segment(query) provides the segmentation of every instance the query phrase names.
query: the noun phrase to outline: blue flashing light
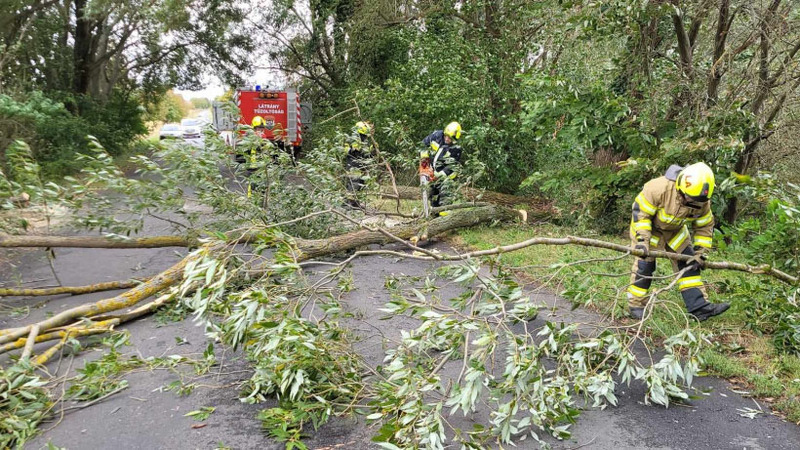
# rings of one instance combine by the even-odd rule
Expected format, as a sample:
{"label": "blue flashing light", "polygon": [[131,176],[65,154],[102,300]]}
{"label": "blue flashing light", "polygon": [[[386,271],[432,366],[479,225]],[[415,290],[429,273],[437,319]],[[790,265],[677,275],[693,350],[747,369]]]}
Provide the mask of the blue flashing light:
{"label": "blue flashing light", "polygon": [[255,88],[256,91],[261,91],[261,87],[260,85],[256,85]]}

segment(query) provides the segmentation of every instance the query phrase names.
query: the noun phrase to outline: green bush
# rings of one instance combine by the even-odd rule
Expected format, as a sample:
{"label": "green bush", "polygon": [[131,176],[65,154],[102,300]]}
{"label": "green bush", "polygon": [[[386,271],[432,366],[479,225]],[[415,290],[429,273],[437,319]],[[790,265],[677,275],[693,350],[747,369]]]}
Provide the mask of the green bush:
{"label": "green bush", "polygon": [[0,144],[2,151],[14,140],[24,140],[30,144],[36,161],[41,165],[45,177],[54,177],[75,171],[77,167],[75,155],[86,148],[88,135],[93,135],[103,142],[110,153],[115,156],[124,153],[134,138],[147,132],[142,119],[143,110],[133,98],[118,92],[113,94],[107,102],[102,103],[88,97],[62,93],[48,95],[35,91],[23,95],[13,96],[0,94],[0,131],[4,137]]}
{"label": "green bush", "polygon": [[[769,174],[763,173],[755,177],[735,176],[724,182],[723,187],[753,205],[748,209],[753,213],[733,226],[725,226],[727,244],[720,241],[721,246],[745,257],[749,264],[767,264],[796,276],[800,276],[800,187],[790,183],[780,183]],[[780,352],[800,354],[800,308],[797,287],[775,286],[767,283],[739,281],[735,284],[723,285],[725,289],[745,298],[744,304],[748,327],[756,331],[772,335],[774,345]]]}
{"label": "green bush", "polygon": [[[416,160],[422,139],[435,130],[442,129],[451,121],[459,121],[464,129],[462,163],[470,169],[469,175],[483,175],[477,180],[479,187],[513,193],[532,168],[534,147],[532,137],[520,124],[518,116],[511,111],[518,103],[518,82],[511,78],[508,87],[495,86],[486,82],[492,79],[492,70],[482,58],[475,58],[475,47],[458,34],[458,26],[448,21],[436,22],[437,33],[421,33],[416,30],[405,30],[394,35],[398,48],[414,49],[387,69],[388,76],[381,86],[361,87],[352,90],[351,94],[358,104],[363,117],[374,122],[378,128],[376,138],[383,152],[394,158],[409,160],[402,163],[416,169]],[[335,123],[342,129],[352,127],[352,117],[347,117]]]}
{"label": "green bush", "polygon": [[[753,205],[750,209],[754,214],[746,217],[733,227],[727,227],[728,240],[732,246],[742,251],[751,262],[768,264],[794,274],[800,274],[800,186],[789,183],[779,183],[770,174],[763,173],[754,178],[742,177],[738,185],[728,188],[734,195],[738,195]],[[736,181],[736,176],[723,184],[729,186]]]}

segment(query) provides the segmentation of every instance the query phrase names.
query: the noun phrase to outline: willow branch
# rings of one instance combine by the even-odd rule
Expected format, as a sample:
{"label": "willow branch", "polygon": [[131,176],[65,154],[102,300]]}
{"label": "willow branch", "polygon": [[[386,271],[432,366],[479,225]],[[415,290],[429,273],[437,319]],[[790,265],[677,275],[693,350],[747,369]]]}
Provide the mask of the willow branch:
{"label": "willow branch", "polygon": [[54,248],[59,247],[82,248],[150,248],[173,247],[189,247],[197,244],[197,240],[182,236],[160,236],[133,238],[126,239],[117,237],[93,236],[26,236],[8,235],[0,233],[0,248],[21,247],[41,247]]}
{"label": "willow branch", "polygon": [[64,311],[36,324],[20,328],[10,333],[0,335],[0,344],[4,344],[17,339],[29,333],[33,326],[38,326],[43,330],[48,330],[71,322],[82,317],[90,317],[116,310],[127,308],[173,285],[182,279],[184,269],[190,258],[187,257],[149,280],[117,296],[94,303],[86,304]]}
{"label": "willow branch", "polygon": [[[606,249],[635,255],[641,257],[645,256],[642,250],[637,250],[624,245],[593,239],[571,236],[560,238],[550,238],[536,237],[518,243],[496,247],[492,249],[470,252],[457,255],[447,255],[437,254],[435,259],[444,260],[461,260],[469,258],[493,255],[510,252],[536,245],[554,245],[558,246],[573,245]],[[773,267],[767,264],[755,265],[724,261],[706,261],[703,266],[710,269],[739,271],[748,273],[768,275],[788,284],[798,285],[798,278]],[[650,251],[648,256],[659,258],[688,262],[692,260],[692,256],[663,251]]]}
{"label": "willow branch", "polygon": [[32,326],[26,342],[20,359],[24,360],[29,358],[32,352],[35,343],[35,339],[38,334],[40,329],[39,325]]}
{"label": "willow branch", "polygon": [[141,281],[131,280],[125,281],[116,281],[99,283],[83,286],[64,286],[52,288],[31,288],[27,289],[13,288],[0,288],[0,297],[9,297],[13,296],[28,297],[45,296],[66,294],[73,295],[79,295],[110,290],[125,289],[129,289],[134,287],[141,283]]}

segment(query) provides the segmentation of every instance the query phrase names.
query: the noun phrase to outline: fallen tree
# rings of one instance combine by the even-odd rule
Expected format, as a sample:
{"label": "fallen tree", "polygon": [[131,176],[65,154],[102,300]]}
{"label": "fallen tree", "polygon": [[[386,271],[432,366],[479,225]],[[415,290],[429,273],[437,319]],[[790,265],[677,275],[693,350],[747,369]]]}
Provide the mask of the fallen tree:
{"label": "fallen tree", "polygon": [[[382,229],[363,229],[325,239],[312,240],[292,239],[296,262],[300,262],[323,256],[336,254],[372,244],[385,244],[423,235],[437,235],[447,231],[497,220],[509,220],[517,216],[519,212],[497,206],[485,206],[477,208],[455,210],[445,216],[436,217],[428,221],[408,223],[393,227],[390,232]],[[36,326],[35,340],[37,333],[49,333],[55,328],[64,326],[83,318],[94,320],[101,315],[128,308],[179,283],[183,278],[184,269],[194,256],[190,255],[159,274],[118,296],[67,310],[38,323],[23,327],[0,331],[0,345],[12,343],[7,349],[20,348],[32,339],[29,335]],[[74,237],[40,236],[37,240],[49,246],[55,243],[64,246],[106,243],[108,248],[117,248],[117,240],[92,237]],[[139,242],[147,249],[154,242],[184,243],[185,247],[192,243],[188,240],[175,239],[170,241],[169,236],[132,239],[128,244]],[[259,233],[256,229],[242,233],[242,238],[234,240],[233,244],[258,239]],[[226,245],[226,241],[204,244],[207,253]],[[78,289],[88,291],[102,290],[98,284]],[[21,240],[29,245],[33,240]]]}
{"label": "fallen tree", "polygon": [[[413,242],[453,230],[498,220],[511,220],[519,216],[520,212],[494,205],[466,209],[458,208],[448,214],[425,221],[417,221],[403,224],[387,229],[364,226],[358,230],[324,239],[311,240],[290,238],[293,258],[296,263],[345,252],[370,245]],[[67,310],[40,322],[19,328],[0,330],[0,345],[5,345],[1,351],[6,351],[23,347],[41,333],[51,337],[56,328],[67,327],[76,335],[93,332],[101,329],[110,330],[112,326],[88,328],[82,325],[69,325],[86,318],[95,321],[110,313],[131,307],[144,300],[177,285],[183,280],[184,270],[196,254],[192,254],[159,274],[118,296]],[[515,251],[533,245],[578,245],[605,249],[642,256],[641,252],[622,245],[603,241],[578,237],[552,238],[536,237],[519,243],[497,247],[493,249],[456,254],[446,254],[429,252],[410,243],[404,244],[421,254],[411,255],[391,250],[366,251],[359,254],[385,253],[400,256],[443,261],[460,261]],[[711,261],[706,263],[706,268],[730,270],[768,275],[789,284],[797,285],[797,278],[766,265],[754,266],[740,263]],[[688,261],[691,257],[662,251],[652,251],[649,255],[659,258]],[[203,245],[203,253],[209,254],[227,245],[223,241]],[[258,239],[258,230],[249,230],[241,240],[251,242]],[[149,238],[141,238],[140,242],[168,241],[168,236]],[[100,290],[101,284],[79,288],[74,292]],[[80,244],[82,237],[64,237],[64,242]],[[129,321],[152,310],[148,309],[127,316]],[[60,237],[42,236],[42,242],[53,243]],[[109,241],[113,249],[115,241]],[[36,360],[44,362],[46,358]]]}
{"label": "fallen tree", "polygon": [[29,247],[57,248],[61,247],[78,248],[114,248],[123,249],[146,248],[181,247],[197,246],[197,240],[184,236],[161,236],[130,238],[118,236],[109,237],[105,236],[61,236],[11,235],[0,233],[0,248]]}
{"label": "fallen tree", "polygon": [[[532,197],[525,197],[483,190],[470,187],[464,187],[459,190],[466,200],[474,202],[486,202],[514,209],[525,208],[528,212],[531,218],[539,219],[548,217],[551,218],[557,216],[557,212],[551,202],[540,198]],[[410,200],[420,200],[421,196],[421,192],[420,187],[406,186],[396,186],[397,190],[395,195],[395,189],[385,187],[381,189],[381,197],[394,199],[399,195],[399,199]]]}

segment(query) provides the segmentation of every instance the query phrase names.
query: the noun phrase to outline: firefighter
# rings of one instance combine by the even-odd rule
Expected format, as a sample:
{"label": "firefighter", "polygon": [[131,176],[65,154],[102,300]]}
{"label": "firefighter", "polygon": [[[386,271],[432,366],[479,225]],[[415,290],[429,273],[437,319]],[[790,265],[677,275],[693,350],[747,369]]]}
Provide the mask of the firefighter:
{"label": "firefighter", "polygon": [[[251,147],[249,154],[246,158],[248,176],[258,169],[260,157],[263,151],[262,145]],[[252,119],[251,124],[255,134],[261,137],[264,129],[266,128],[266,122],[262,117],[257,115]]]}
{"label": "firefighter", "polygon": [[457,122],[451,122],[442,130],[436,130],[423,140],[424,149],[420,154],[421,159],[431,158],[431,162],[434,172],[434,179],[430,186],[431,206],[436,207],[448,204],[452,182],[457,176],[457,165],[460,161],[461,155],[461,147],[457,145],[462,133],[462,126]]}
{"label": "firefighter", "polygon": [[252,128],[258,130],[262,129],[266,127],[266,123],[263,117],[257,115],[253,118],[251,122]]}
{"label": "firefighter", "polygon": [[[248,169],[252,167],[255,155],[255,153],[259,151],[258,149],[252,149],[249,151],[242,152],[237,150],[234,157],[237,163],[243,164],[247,164]],[[251,125],[256,135],[261,136],[266,125],[264,119],[260,116],[255,116],[251,121]]]}
{"label": "firefighter", "polygon": [[368,122],[360,121],[354,125],[351,135],[348,136],[345,148],[347,153],[344,160],[344,164],[347,177],[346,187],[351,196],[347,200],[347,204],[354,208],[362,208],[361,204],[357,201],[357,193],[363,189],[366,183],[366,177],[372,151],[372,146],[370,142],[370,135],[372,127]]}
{"label": "firefighter", "polygon": [[673,268],[676,272],[684,270],[677,283],[688,312],[699,321],[721,314],[729,308],[729,303],[709,303],[700,275],[707,253],[711,249],[714,223],[710,202],[715,186],[714,173],[705,163],[700,162],[684,167],[672,165],[663,176],[647,182],[633,203],[630,231],[633,247],[644,252],[644,258],[636,257],[634,262],[631,283],[627,290],[630,315],[636,319],[642,319],[648,298],[648,292],[656,266],[656,259],[649,256],[650,250],[661,250],[691,256],[692,260],[688,262],[673,260]]}

